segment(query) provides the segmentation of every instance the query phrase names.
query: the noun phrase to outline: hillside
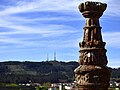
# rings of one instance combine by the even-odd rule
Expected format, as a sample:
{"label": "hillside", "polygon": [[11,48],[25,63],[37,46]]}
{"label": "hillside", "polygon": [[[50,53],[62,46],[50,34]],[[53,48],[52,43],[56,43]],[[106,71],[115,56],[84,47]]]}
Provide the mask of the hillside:
{"label": "hillside", "polygon": [[[78,63],[76,62],[62,62],[54,61],[38,62],[22,62],[14,61],[11,61],[7,62],[0,62],[0,82],[5,83],[27,83],[31,81],[31,82],[42,83],[49,82],[53,83],[58,82],[70,82],[74,81],[74,71],[73,73],[74,69],[78,66]],[[112,73],[111,77],[113,78],[117,78],[118,81],[120,81],[120,68],[116,69],[112,69],[111,67]]]}
{"label": "hillside", "polygon": [[9,83],[26,83],[30,81],[35,82],[41,83],[48,82],[70,82],[74,80],[74,71],[73,73],[74,69],[78,66],[78,63],[76,62],[62,62],[54,61],[38,62],[26,62],[11,61],[7,62],[1,62],[0,65],[0,82]]}

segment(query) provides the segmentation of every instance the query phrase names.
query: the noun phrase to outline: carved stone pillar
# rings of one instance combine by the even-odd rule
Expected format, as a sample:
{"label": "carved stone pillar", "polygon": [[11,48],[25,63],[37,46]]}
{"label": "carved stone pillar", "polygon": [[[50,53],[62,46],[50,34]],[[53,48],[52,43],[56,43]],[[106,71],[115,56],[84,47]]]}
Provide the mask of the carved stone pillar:
{"label": "carved stone pillar", "polygon": [[80,49],[79,63],[80,65],[79,67],[75,69],[75,78],[78,84],[78,90],[108,90],[110,78],[110,72],[107,66],[106,66],[108,62],[107,59],[105,45],[106,43],[102,41],[101,28],[99,22],[99,18],[101,17],[107,6],[107,4],[98,2],[92,2],[86,1],[88,2],[82,3],[79,5],[79,9],[82,14],[86,19],[86,23],[84,29],[83,41],[79,43]]}

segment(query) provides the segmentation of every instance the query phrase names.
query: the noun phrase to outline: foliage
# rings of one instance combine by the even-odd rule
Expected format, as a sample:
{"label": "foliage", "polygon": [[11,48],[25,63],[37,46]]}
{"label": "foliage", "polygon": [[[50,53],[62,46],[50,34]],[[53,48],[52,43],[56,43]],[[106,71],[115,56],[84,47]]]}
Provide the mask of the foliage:
{"label": "foliage", "polygon": [[9,84],[6,84],[6,86],[15,87],[19,86],[18,85],[13,83]]}
{"label": "foliage", "polygon": [[51,83],[49,82],[47,82],[42,84],[44,85],[42,86],[46,87],[50,87]]}
{"label": "foliage", "polygon": [[107,90],[117,90],[114,88],[110,88]]}
{"label": "foliage", "polygon": [[114,78],[120,78],[120,68],[116,69],[114,69],[116,68],[112,69],[112,73],[111,77]]}
{"label": "foliage", "polygon": [[[25,62],[13,61],[10,61],[6,62],[0,62],[0,86],[5,84],[2,83],[15,83],[17,84],[22,83],[20,84],[25,83],[29,83],[29,81],[34,82],[43,84],[44,83],[51,82],[49,83],[66,82],[70,82],[74,81],[74,69],[78,67],[78,62],[63,62],[53,61],[37,62],[27,62],[29,61]],[[120,68],[117,69],[113,68],[115,69],[110,68],[111,72],[112,72],[111,77],[112,78],[116,80],[118,82],[120,82]]]}
{"label": "foliage", "polygon": [[44,83],[48,82],[52,83],[63,82],[72,82],[74,79],[74,71],[73,73],[74,69],[78,66],[78,63],[76,62],[62,62],[54,61],[38,62],[22,62],[14,61],[10,61],[8,62],[0,62],[0,82],[7,83],[17,83],[15,84],[24,83],[28,83],[29,81],[43,84]]}
{"label": "foliage", "polygon": [[35,90],[48,90],[47,87],[39,86],[35,88],[37,89]]}
{"label": "foliage", "polygon": [[2,86],[6,86],[6,84],[4,83],[0,83],[0,88]]}

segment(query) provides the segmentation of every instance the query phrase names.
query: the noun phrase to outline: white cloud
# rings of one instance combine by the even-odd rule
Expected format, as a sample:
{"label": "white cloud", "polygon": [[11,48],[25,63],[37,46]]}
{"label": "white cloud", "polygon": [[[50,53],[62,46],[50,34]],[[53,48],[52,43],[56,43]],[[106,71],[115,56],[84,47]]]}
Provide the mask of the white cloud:
{"label": "white cloud", "polygon": [[[39,44],[38,43],[33,41],[31,42],[26,40],[29,38],[25,37],[20,37],[22,38],[14,37],[16,38],[10,37],[11,35],[26,34],[38,34],[41,36],[38,38],[49,37],[54,37],[63,36],[69,34],[78,32],[77,31],[77,30],[71,26],[60,24],[62,25],[54,24],[43,24],[42,21],[62,20],[79,20],[75,17],[69,17],[63,16],[59,17],[49,16],[49,17],[47,16],[43,17],[27,18],[27,16],[17,16],[22,13],[24,13],[25,14],[29,12],[48,11],[61,12],[66,12],[66,10],[73,12],[74,8],[71,7],[76,7],[73,4],[77,3],[73,1],[69,1],[69,4],[65,4],[68,2],[66,1],[61,1],[53,0],[53,2],[46,0],[43,1],[39,0],[35,0],[37,1],[29,2],[23,1],[17,2],[17,4],[13,6],[9,6],[2,10],[1,9],[0,16],[1,18],[0,23],[0,27],[3,27],[7,29],[10,29],[10,31],[6,32],[0,32],[0,35],[5,37],[3,38],[1,38],[0,41],[1,42],[12,44],[18,44],[23,45],[20,47],[37,45]],[[44,47],[44,42],[41,42],[39,45],[39,46],[43,45]],[[31,24],[35,24],[35,23],[40,25],[31,26]],[[38,20],[41,23],[37,23]],[[45,44],[47,43],[46,41]],[[18,48],[18,45],[17,46]]]}
{"label": "white cloud", "polygon": [[[47,0],[35,0],[31,2],[27,2],[24,0],[25,1],[21,1],[15,6],[10,6],[6,8],[2,11],[0,12],[0,16],[8,15],[13,14],[28,12],[44,11],[48,11],[61,12],[68,13],[68,11],[71,12],[75,12],[71,14],[73,14],[77,12],[78,12],[77,6],[82,2],[84,2],[87,0],[65,0],[67,1],[63,0],[51,0],[53,1]],[[120,4],[118,0],[114,1],[114,0],[91,0],[93,1],[103,2],[104,4],[104,2],[108,4],[107,13],[111,15],[116,13],[119,13],[115,11],[119,11],[120,13],[120,9],[119,4]],[[92,1],[90,0],[88,0],[90,1]],[[118,15],[120,14],[116,14]]]}
{"label": "white cloud", "polygon": [[[81,2],[85,2],[87,0],[32,0],[34,1],[20,0],[21,1],[16,0],[15,5],[7,6],[0,10],[0,27],[2,27],[9,30],[7,32],[5,31],[0,32],[0,43],[14,44],[13,52],[14,51],[18,50],[22,50],[17,48],[23,48],[23,49],[27,48],[32,49],[29,47],[35,47],[58,48],[79,48],[78,44],[79,40],[82,36],[80,32],[83,30],[81,28],[81,30],[75,27],[76,23],[74,22],[80,20],[85,20],[79,12],[77,7]],[[108,7],[106,11],[106,16],[115,16],[119,17],[120,8],[119,5],[120,4],[118,0],[116,0],[116,2],[113,0],[94,0],[92,1],[97,1],[104,2],[108,4]],[[105,42],[107,42],[107,45],[110,47],[114,47],[120,48],[120,40],[115,38],[120,38],[120,32],[115,32],[113,33],[104,33]],[[39,16],[39,17],[34,16],[33,12],[37,12],[37,14],[41,14],[41,12],[45,12],[49,14],[49,15]],[[6,51],[12,51],[10,46],[9,45],[7,46],[8,45],[0,47],[0,50],[6,49]],[[55,13],[56,13],[56,15],[52,15],[48,12]],[[61,38],[65,38],[59,40],[56,38],[60,37],[61,35]],[[26,37],[30,34],[34,34],[30,37]],[[35,36],[39,34],[39,38]],[[74,38],[70,36],[74,34]],[[21,35],[21,37],[17,37],[17,35]],[[70,23],[71,23],[75,26],[72,26]],[[54,40],[49,38],[53,38],[54,36]],[[33,37],[36,40],[32,40]],[[26,35],[26,36],[22,36],[22,35]],[[31,16],[32,14],[33,16],[33,17]],[[13,36],[16,35],[16,37]],[[80,36],[80,38],[77,37]],[[47,40],[44,39],[48,38],[47,39]],[[68,21],[70,22],[69,24]],[[43,40],[40,39],[42,38]]]}
{"label": "white cloud", "polygon": [[107,3],[108,5],[106,12],[106,15],[110,16],[119,17],[120,17],[120,13],[119,15],[120,11],[120,5],[119,7],[120,3],[119,0],[113,1],[115,0],[111,0],[111,1]]}
{"label": "white cloud", "polygon": [[60,1],[56,0],[51,0],[53,1],[45,0],[36,0],[31,2],[26,2],[22,1],[24,2],[20,2],[16,5],[18,6],[9,6],[9,7],[4,9],[4,10],[0,12],[0,16],[8,15],[13,14],[21,13],[25,12],[29,12],[42,11],[50,11],[61,12],[61,11],[65,12],[67,10],[71,11],[76,10],[73,8],[77,6],[75,6],[76,2],[71,0],[70,1],[58,0]]}
{"label": "white cloud", "polygon": [[114,68],[119,68],[120,67],[120,63],[119,59],[113,58],[115,59],[110,59],[108,62],[108,66]]}
{"label": "white cloud", "polygon": [[107,46],[110,47],[120,48],[120,32],[105,32],[107,33],[103,33],[104,41],[107,42]]}

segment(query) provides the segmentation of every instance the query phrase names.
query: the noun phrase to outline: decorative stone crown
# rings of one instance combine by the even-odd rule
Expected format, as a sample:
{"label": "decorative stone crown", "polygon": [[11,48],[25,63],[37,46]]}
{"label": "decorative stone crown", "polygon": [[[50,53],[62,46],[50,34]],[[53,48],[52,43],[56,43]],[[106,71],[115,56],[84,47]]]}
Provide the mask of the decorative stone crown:
{"label": "decorative stone crown", "polygon": [[96,18],[100,18],[105,10],[107,6],[107,4],[105,3],[98,2],[94,2],[86,1],[85,3],[82,3],[79,5],[79,9],[81,13],[82,13],[85,18],[92,18],[92,17]]}

